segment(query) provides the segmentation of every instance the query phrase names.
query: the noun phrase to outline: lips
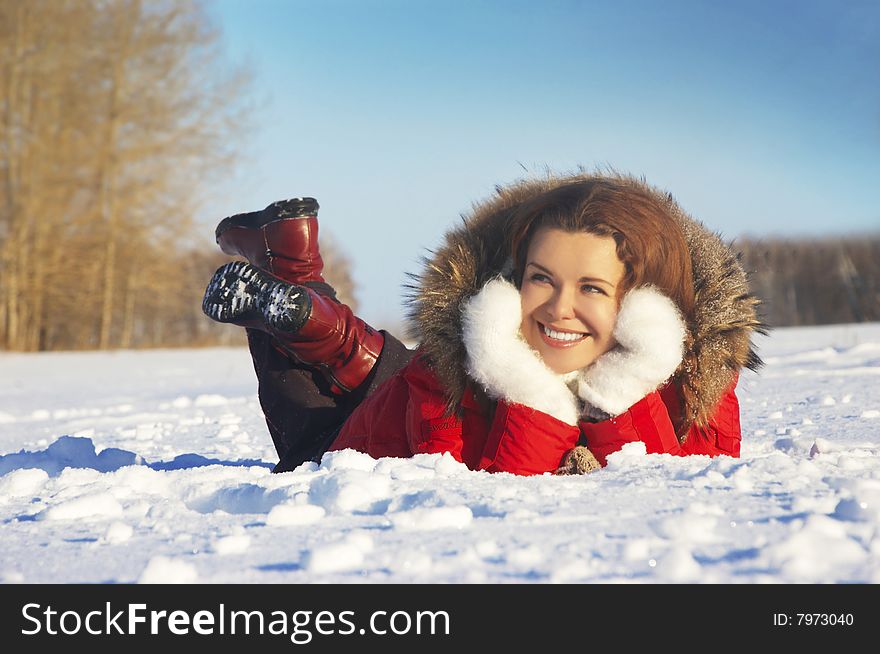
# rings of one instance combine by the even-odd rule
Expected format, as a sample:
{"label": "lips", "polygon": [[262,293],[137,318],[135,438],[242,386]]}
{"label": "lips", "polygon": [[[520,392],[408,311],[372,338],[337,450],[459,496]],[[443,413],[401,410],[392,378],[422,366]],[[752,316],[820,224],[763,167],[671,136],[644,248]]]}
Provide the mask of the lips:
{"label": "lips", "polygon": [[572,347],[584,341],[590,335],[586,333],[566,331],[554,330],[539,322],[538,321],[539,330],[543,341],[548,345],[555,348],[567,348]]}

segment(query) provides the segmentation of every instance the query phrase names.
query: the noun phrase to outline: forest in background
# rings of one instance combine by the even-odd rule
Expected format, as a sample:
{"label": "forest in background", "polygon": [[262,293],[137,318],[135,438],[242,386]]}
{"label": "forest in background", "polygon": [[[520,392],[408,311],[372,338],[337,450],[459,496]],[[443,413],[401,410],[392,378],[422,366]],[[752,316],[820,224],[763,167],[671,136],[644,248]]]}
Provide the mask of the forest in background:
{"label": "forest in background", "polygon": [[[242,342],[241,330],[215,324],[201,314],[201,297],[208,278],[228,257],[204,247],[204,235],[197,234],[193,216],[212,180],[234,169],[241,137],[248,129],[248,71],[225,65],[218,32],[200,3],[165,0],[0,0],[0,349],[27,351],[173,346]],[[324,248],[331,279],[345,299],[351,300],[351,283],[347,265],[330,242]]]}
{"label": "forest in background", "polygon": [[880,321],[880,234],[841,237],[744,239],[734,242],[733,246],[741,253],[743,266],[749,274],[752,292],[762,300],[761,312],[764,320],[772,327]]}
{"label": "forest in background", "polygon": [[[219,65],[224,60],[219,35],[200,3],[167,0],[0,0],[0,350],[31,351],[243,344],[242,331],[211,322],[200,310],[206,280],[228,257],[203,245],[192,218],[212,180],[231,173],[239,156],[240,138],[248,132],[250,75],[245,69]],[[736,243],[770,326],[803,325],[880,320],[880,234],[863,237],[811,239],[743,239]],[[327,278],[356,310],[350,264],[332,241],[321,239]]]}

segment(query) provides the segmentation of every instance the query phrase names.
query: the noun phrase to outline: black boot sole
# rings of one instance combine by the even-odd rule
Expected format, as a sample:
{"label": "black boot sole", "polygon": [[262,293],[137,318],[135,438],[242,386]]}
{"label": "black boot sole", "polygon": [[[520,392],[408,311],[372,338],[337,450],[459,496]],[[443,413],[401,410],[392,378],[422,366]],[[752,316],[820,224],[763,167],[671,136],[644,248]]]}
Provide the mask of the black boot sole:
{"label": "black boot sole", "polygon": [[305,287],[273,279],[259,295],[257,301],[257,306],[266,324],[272,331],[289,334],[296,334],[310,317],[312,307],[311,299]]}
{"label": "black boot sole", "polygon": [[218,225],[215,231],[215,240],[219,241],[222,234],[232,228],[259,229],[275,221],[293,218],[299,218],[317,215],[319,204],[315,198],[306,197],[276,201],[260,211],[237,214],[223,219]]}
{"label": "black boot sole", "polygon": [[206,289],[202,305],[203,312],[213,320],[225,323],[233,323],[251,320],[258,317],[257,298],[266,285],[257,269],[244,262],[236,261],[224,265],[215,272]]}
{"label": "black boot sole", "polygon": [[236,261],[224,265],[215,272],[207,287],[202,304],[203,312],[210,318],[218,322],[236,324],[243,326],[264,324],[270,331],[294,334],[301,328],[311,314],[311,300],[306,288],[279,280],[246,262]]}

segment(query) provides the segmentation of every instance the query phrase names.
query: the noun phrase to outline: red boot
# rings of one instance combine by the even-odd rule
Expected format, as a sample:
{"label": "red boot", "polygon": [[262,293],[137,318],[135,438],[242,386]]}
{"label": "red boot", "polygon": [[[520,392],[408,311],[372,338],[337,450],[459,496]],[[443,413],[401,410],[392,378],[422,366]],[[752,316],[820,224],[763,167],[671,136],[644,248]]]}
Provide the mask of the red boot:
{"label": "red boot", "polygon": [[215,231],[216,241],[225,254],[242,256],[255,266],[285,281],[296,284],[326,285],[322,275],[323,264],[318,245],[318,228],[317,215],[319,204],[314,198],[304,197],[274,202],[261,211],[233,215],[220,222]]}
{"label": "red boot", "polygon": [[[355,315],[347,305],[334,301],[307,287],[290,286],[291,289],[301,289],[308,297],[311,309],[308,317],[300,326],[292,325],[290,330],[273,329],[271,333],[279,343],[297,359],[305,363],[317,366],[322,369],[331,381],[343,391],[353,391],[362,384],[376,363],[384,345],[384,336]],[[287,299],[283,299],[275,305],[284,306]],[[264,313],[274,311],[269,307],[265,307]]]}
{"label": "red boot", "polygon": [[354,315],[348,306],[327,298],[308,287],[288,283],[244,262],[231,262],[217,270],[208,285],[203,302],[203,311],[214,320],[268,332],[285,351],[299,361],[320,368],[341,391],[351,391],[360,386],[374,366],[384,345],[384,336]]}

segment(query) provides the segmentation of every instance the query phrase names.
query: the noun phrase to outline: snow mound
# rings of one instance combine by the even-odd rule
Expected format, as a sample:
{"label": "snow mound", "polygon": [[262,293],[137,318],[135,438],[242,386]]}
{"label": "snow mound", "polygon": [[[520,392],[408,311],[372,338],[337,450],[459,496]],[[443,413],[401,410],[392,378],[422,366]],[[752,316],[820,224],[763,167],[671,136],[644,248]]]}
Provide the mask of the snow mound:
{"label": "snow mound", "polygon": [[113,522],[108,528],[104,537],[104,542],[111,544],[120,544],[128,541],[134,533],[134,529],[128,524],[121,522]]}
{"label": "snow mound", "polygon": [[213,550],[220,555],[241,554],[248,550],[252,540],[250,536],[243,534],[237,534],[224,537],[217,540],[213,543]]}
{"label": "snow mound", "polygon": [[8,498],[23,496],[31,496],[37,494],[45,485],[49,478],[48,473],[44,470],[37,468],[27,468],[23,469],[16,469],[0,478],[0,502],[4,502]]}
{"label": "snow mound", "polygon": [[90,468],[104,472],[113,471],[125,466],[144,463],[142,459],[132,452],[114,448],[107,448],[96,454],[94,443],[89,438],[61,436],[44,451],[32,452],[22,450],[17,453],[0,456],[0,476],[17,469],[34,468],[42,469],[51,476],[56,476],[66,467]]}
{"label": "snow mound", "polygon": [[122,516],[123,512],[123,507],[115,497],[108,492],[88,494],[78,498],[62,502],[36,515],[37,520],[98,520]]}
{"label": "snow mound", "polygon": [[314,549],[307,554],[304,561],[305,567],[309,572],[320,574],[356,570],[364,565],[366,557],[373,549],[373,542],[370,537],[362,534],[352,534],[347,538],[340,542],[331,543]]}
{"label": "snow mound", "polygon": [[284,504],[273,507],[267,516],[266,523],[271,526],[303,526],[313,524],[320,521],[324,517],[326,513],[322,507],[313,505],[294,505]]}
{"label": "snow mound", "polygon": [[466,506],[454,506],[450,507],[422,508],[391,514],[387,517],[395,529],[403,531],[418,531],[438,529],[462,529],[468,527],[473,520],[473,514],[470,508]]}
{"label": "snow mound", "polygon": [[149,561],[138,579],[139,584],[182,584],[195,583],[198,579],[198,574],[195,566],[184,561],[164,556],[154,556]]}
{"label": "snow mound", "polygon": [[[311,485],[309,492],[309,502],[325,508],[328,512],[347,513],[358,511],[370,513],[383,513],[385,508],[380,503],[391,496],[391,480],[388,476],[370,474],[370,472],[355,468],[334,468],[334,473],[316,479]],[[348,460],[357,460],[357,457],[352,457]]]}

